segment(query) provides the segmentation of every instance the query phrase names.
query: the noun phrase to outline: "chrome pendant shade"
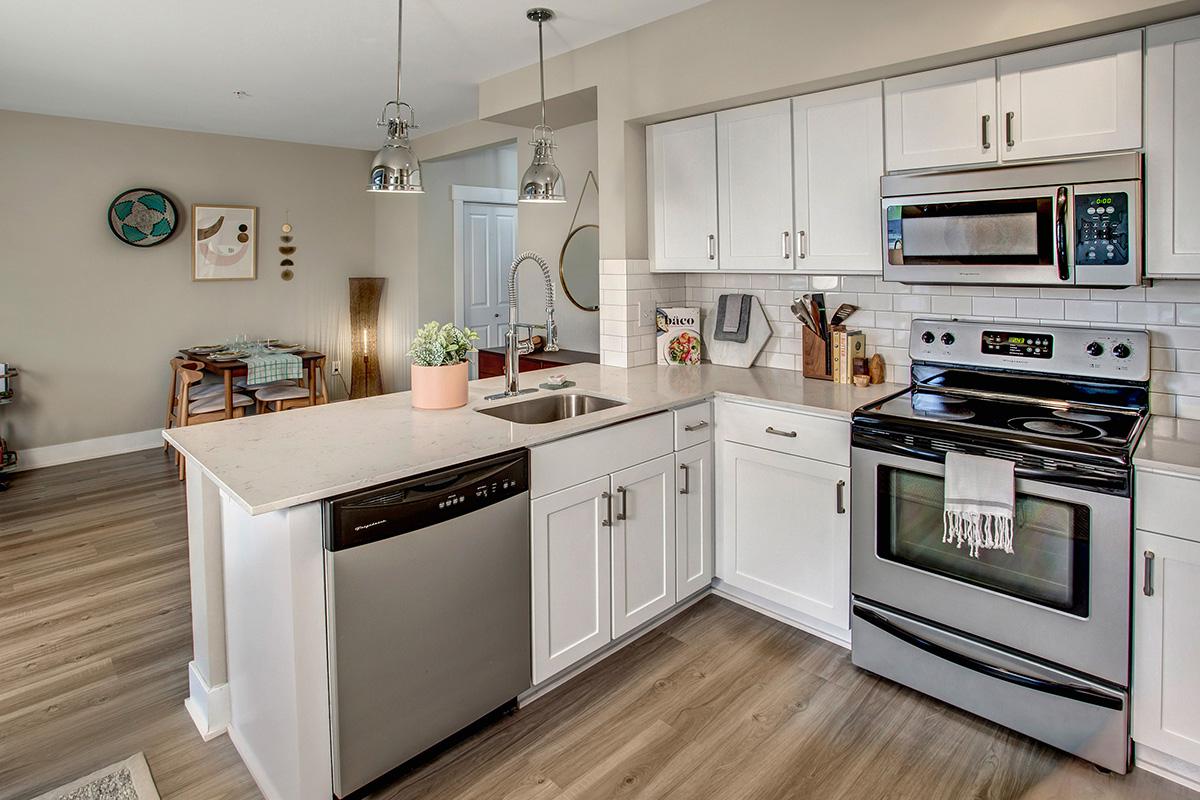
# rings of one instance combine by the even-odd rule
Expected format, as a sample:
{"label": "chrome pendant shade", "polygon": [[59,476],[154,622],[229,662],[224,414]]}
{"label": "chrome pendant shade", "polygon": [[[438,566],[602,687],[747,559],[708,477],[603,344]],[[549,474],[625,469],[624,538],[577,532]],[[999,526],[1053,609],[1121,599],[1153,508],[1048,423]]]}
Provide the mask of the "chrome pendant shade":
{"label": "chrome pendant shade", "polygon": [[[396,98],[387,102],[384,106],[377,124],[387,129],[387,139],[376,155],[371,170],[370,183],[366,190],[373,192],[406,193],[410,194],[423,193],[420,165],[409,140],[409,131],[417,128],[411,105],[401,101],[401,60],[403,0],[398,0]],[[389,108],[394,109],[389,117]],[[403,116],[407,110],[407,119]]]}
{"label": "chrome pendant shade", "polygon": [[520,202],[533,203],[562,203],[566,201],[565,183],[561,172],[554,161],[554,131],[546,123],[546,115],[542,24],[554,17],[553,12],[545,8],[532,8],[527,11],[526,18],[538,24],[541,123],[534,128],[531,143],[534,149],[532,161],[522,176],[518,198]]}

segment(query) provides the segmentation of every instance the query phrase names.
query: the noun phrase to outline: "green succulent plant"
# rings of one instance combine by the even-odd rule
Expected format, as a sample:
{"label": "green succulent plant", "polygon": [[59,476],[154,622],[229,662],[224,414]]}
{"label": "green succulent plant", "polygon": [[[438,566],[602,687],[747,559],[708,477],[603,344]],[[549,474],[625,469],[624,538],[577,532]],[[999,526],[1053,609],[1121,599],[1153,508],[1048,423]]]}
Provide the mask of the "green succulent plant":
{"label": "green succulent plant", "polygon": [[478,333],[466,327],[460,329],[451,323],[441,325],[436,321],[431,321],[418,329],[408,352],[413,364],[420,366],[442,366],[458,364],[467,360],[469,352],[477,350],[472,343],[479,338]]}

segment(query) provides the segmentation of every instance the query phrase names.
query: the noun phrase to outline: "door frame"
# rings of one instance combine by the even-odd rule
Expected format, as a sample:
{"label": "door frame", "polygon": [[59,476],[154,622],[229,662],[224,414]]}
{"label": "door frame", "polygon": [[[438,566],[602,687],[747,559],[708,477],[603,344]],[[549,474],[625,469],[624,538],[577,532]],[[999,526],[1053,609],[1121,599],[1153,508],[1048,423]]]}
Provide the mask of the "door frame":
{"label": "door frame", "polygon": [[[464,286],[464,256],[462,244],[462,236],[464,228],[464,203],[477,203],[517,207],[518,190],[493,187],[485,187],[455,184],[451,186],[451,192],[453,227],[453,248],[454,272],[453,279],[454,303],[454,324],[459,327],[463,327],[465,316],[462,293]],[[519,227],[519,210],[517,221]]]}

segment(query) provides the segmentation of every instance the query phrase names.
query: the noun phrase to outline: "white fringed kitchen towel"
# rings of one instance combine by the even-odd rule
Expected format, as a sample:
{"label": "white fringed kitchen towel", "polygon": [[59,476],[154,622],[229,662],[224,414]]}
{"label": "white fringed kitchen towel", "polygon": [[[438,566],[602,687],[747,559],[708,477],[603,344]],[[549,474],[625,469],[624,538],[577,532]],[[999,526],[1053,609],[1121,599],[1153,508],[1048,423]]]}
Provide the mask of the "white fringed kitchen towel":
{"label": "white fringed kitchen towel", "polygon": [[945,471],[944,524],[943,543],[955,543],[960,548],[966,543],[970,557],[978,558],[979,549],[997,549],[1013,554],[1014,496],[1014,462],[954,452],[946,454]]}

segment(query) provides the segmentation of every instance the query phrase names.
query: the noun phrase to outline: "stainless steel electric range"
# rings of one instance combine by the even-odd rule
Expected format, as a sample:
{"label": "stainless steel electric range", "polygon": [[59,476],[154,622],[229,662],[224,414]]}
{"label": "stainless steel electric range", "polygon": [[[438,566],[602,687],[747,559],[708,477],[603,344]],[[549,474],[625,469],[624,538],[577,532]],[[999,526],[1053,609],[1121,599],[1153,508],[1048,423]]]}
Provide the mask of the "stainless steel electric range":
{"label": "stainless steel electric range", "polygon": [[[852,659],[854,664],[1123,774],[1129,765],[1129,666],[1132,512],[1132,453],[1148,417],[1149,339],[1145,332],[997,323],[915,320],[911,329],[912,386],[855,413],[853,420],[852,593]],[[1014,553],[986,549],[976,557],[943,541],[944,455],[953,450],[1015,462]]]}

